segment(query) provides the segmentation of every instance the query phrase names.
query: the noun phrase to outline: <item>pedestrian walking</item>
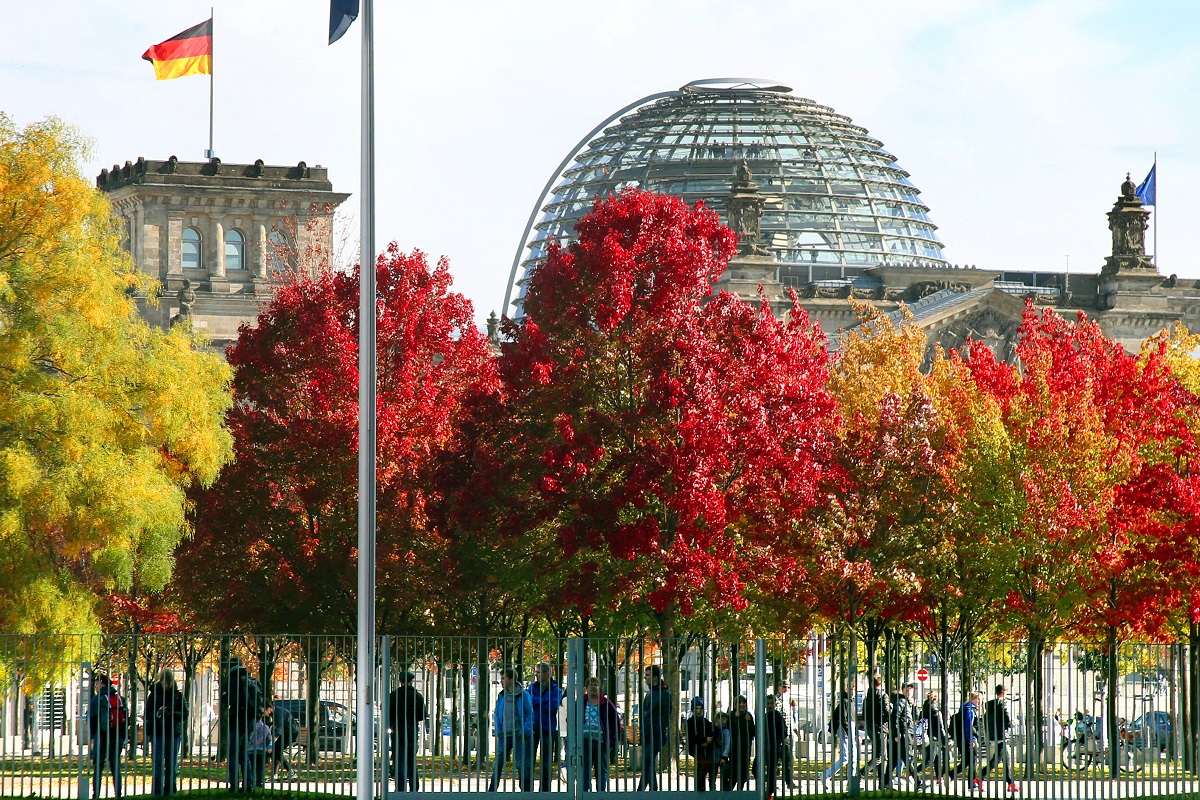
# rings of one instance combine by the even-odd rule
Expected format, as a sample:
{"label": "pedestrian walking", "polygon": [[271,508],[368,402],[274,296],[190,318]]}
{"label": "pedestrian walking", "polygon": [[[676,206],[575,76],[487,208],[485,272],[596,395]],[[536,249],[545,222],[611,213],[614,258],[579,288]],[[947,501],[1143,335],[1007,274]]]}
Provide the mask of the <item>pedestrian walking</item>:
{"label": "pedestrian walking", "polygon": [[950,775],[951,779],[966,775],[970,782],[972,789],[981,789],[981,782],[976,773],[976,765],[978,753],[978,735],[977,731],[978,711],[982,696],[977,692],[973,692],[962,708],[951,717],[948,726],[959,752],[959,762]]}
{"label": "pedestrian walking", "polygon": [[931,769],[935,783],[942,784],[946,782],[949,769],[949,755],[950,739],[944,715],[939,704],[937,691],[929,691],[921,709],[920,718],[926,725],[927,744],[926,763]]}
{"label": "pedestrian walking", "polygon": [[916,683],[908,683],[893,697],[892,710],[889,721],[891,742],[890,755],[891,771],[897,779],[903,779],[904,770],[914,779],[914,786],[918,791],[922,789],[923,783],[913,764],[913,736],[916,720],[916,710],[913,704],[913,698],[916,688]]}
{"label": "pedestrian walking", "polygon": [[887,754],[889,739],[889,726],[892,709],[892,705],[883,689],[881,676],[876,675],[864,699],[864,720],[871,747],[871,764],[877,780],[884,788],[891,786],[891,777],[887,761]]}
{"label": "pedestrian walking", "polygon": [[301,729],[299,722],[296,717],[288,707],[276,699],[272,704],[271,723],[272,731],[275,737],[272,755],[272,762],[270,772],[273,780],[282,767],[285,780],[293,780],[297,778],[293,764],[288,755],[289,749],[299,740]]}
{"label": "pedestrian walking", "polygon": [[831,712],[829,731],[837,743],[838,751],[837,758],[823,774],[822,783],[827,787],[831,778],[843,768],[849,765],[855,756],[851,749],[853,720],[854,715],[848,707],[849,699],[849,692],[843,691],[839,693],[838,700]]}
{"label": "pedestrian walking", "polygon": [[1006,686],[997,684],[995,697],[985,704],[983,712],[983,724],[987,740],[988,760],[981,772],[981,777],[986,779],[989,773],[999,764],[1003,764],[1003,776],[1008,792],[1016,793],[1020,790],[1013,778],[1012,768],[1006,742],[1012,723],[1007,707],[1006,698]]}

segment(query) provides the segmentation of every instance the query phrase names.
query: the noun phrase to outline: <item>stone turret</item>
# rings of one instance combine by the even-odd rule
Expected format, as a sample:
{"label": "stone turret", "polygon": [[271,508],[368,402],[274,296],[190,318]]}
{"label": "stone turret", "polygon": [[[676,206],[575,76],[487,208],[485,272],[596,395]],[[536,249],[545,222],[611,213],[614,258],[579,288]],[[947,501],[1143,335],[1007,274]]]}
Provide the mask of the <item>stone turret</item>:
{"label": "stone turret", "polygon": [[1112,255],[1106,259],[1106,263],[1101,273],[1104,277],[1112,276],[1131,271],[1149,271],[1157,275],[1157,268],[1145,251],[1145,233],[1148,227],[1149,211],[1145,209],[1141,200],[1136,193],[1136,187],[1127,172],[1126,180],[1121,184],[1121,193],[1108,215],[1109,227],[1112,234]]}
{"label": "stone turret", "polygon": [[753,178],[747,160],[743,159],[738,167],[725,205],[728,223],[738,236],[738,253],[728,264],[715,286],[716,291],[726,291],[737,294],[748,301],[757,303],[760,285],[769,300],[776,303],[783,295],[783,288],[778,279],[778,266],[762,243],[760,224],[765,203]]}
{"label": "stone turret", "polygon": [[251,164],[226,164],[215,158],[202,162],[184,162],[174,156],[162,161],[142,159],[101,171],[95,185],[106,193],[124,228],[124,242],[138,269],[158,279],[161,289],[157,304],[149,298],[137,298],[139,311],[149,323],[165,328],[178,323],[205,331],[220,349],[235,340],[240,323],[254,324],[262,304],[273,297],[276,271],[307,268],[302,262],[331,252],[333,210],[350,195],[334,192],[325,168],[300,162],[293,166],[272,166],[258,160]]}

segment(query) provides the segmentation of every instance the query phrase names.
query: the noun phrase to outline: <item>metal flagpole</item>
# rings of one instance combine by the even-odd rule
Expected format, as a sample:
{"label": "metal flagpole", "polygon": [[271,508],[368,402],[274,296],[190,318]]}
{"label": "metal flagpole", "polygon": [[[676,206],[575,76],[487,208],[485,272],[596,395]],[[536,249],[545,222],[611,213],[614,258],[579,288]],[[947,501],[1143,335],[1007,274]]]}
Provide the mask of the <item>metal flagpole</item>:
{"label": "metal flagpole", "polygon": [[376,280],[374,242],[373,19],[372,0],[361,0],[362,35],[361,112],[361,212],[359,338],[359,391],[358,528],[357,664],[356,677],[358,731],[357,754],[357,795],[360,800],[371,800],[374,796],[374,748],[373,725],[375,660],[374,655],[375,611],[376,483]]}
{"label": "metal flagpole", "polygon": [[1157,153],[1155,150],[1154,157],[1154,161],[1152,169],[1154,176],[1155,199],[1153,219],[1154,221],[1153,235],[1154,241],[1154,264],[1161,269],[1161,265],[1158,258],[1157,239],[1157,222],[1158,216],[1157,193]]}
{"label": "metal flagpole", "polygon": [[213,140],[214,122],[214,113],[213,109],[214,105],[213,74],[215,71],[215,37],[214,33],[215,19],[214,8],[210,6],[210,25],[209,27],[210,37],[210,115],[209,146],[206,152],[206,158],[211,159],[215,157],[215,153]]}

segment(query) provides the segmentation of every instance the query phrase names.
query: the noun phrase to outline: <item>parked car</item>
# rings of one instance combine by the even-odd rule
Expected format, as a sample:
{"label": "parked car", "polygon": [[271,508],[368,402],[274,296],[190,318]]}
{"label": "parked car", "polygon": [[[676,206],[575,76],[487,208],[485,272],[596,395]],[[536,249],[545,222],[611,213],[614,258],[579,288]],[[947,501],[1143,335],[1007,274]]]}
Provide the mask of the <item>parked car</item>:
{"label": "parked car", "polygon": [[[356,731],[355,715],[347,706],[331,701],[321,700],[318,711],[316,744],[319,751],[350,752],[350,741]],[[310,740],[308,729],[307,699],[284,699],[274,701],[275,706],[285,708],[299,721],[301,728],[300,742],[307,746]]]}
{"label": "parked car", "polygon": [[1136,718],[1130,727],[1130,732],[1139,740],[1145,742],[1147,746],[1165,750],[1170,748],[1171,736],[1171,721],[1170,714],[1165,711],[1151,711]]}

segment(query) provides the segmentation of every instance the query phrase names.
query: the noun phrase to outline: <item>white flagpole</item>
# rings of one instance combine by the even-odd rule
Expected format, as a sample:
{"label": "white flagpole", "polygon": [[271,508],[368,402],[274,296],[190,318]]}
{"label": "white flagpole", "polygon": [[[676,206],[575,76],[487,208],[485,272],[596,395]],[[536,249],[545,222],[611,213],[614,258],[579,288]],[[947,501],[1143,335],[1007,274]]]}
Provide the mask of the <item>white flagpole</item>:
{"label": "white flagpole", "polygon": [[373,23],[372,0],[362,0],[361,143],[360,208],[361,212],[359,338],[358,570],[357,623],[357,793],[358,800],[371,800],[374,796],[374,697],[375,653],[376,443],[376,282],[374,236]]}
{"label": "white flagpole", "polygon": [[206,152],[206,158],[211,159],[215,157],[214,142],[214,138],[213,134],[214,128],[214,91],[213,87],[214,79],[213,75],[215,71],[215,19],[214,8],[210,6],[210,115],[209,146]]}
{"label": "white flagpole", "polygon": [[1153,219],[1154,223],[1153,235],[1154,241],[1154,260],[1155,266],[1161,268],[1158,257],[1157,238],[1157,222],[1158,216],[1157,193],[1157,153],[1155,150],[1154,157],[1154,161],[1152,169],[1154,175],[1155,193],[1155,199]]}

